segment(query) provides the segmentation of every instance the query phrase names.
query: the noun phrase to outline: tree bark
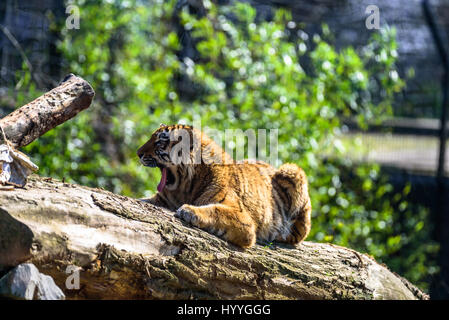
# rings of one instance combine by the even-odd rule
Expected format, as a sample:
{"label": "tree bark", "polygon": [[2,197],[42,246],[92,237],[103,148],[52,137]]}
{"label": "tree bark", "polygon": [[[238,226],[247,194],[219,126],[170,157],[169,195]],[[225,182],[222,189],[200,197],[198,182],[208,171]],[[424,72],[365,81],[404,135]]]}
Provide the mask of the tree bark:
{"label": "tree bark", "polygon": [[88,82],[81,78],[70,74],[63,81],[60,85],[31,102],[16,110],[0,120],[0,125],[3,129],[7,138],[14,148],[26,146],[37,138],[58,125],[70,119],[83,110],[89,107],[94,97],[94,90]]}
{"label": "tree bark", "polygon": [[[25,188],[11,191],[0,191],[0,275],[12,267],[24,262],[34,263],[42,273],[52,276],[68,299],[428,299],[427,295],[368,256],[349,249],[328,244],[305,242],[295,247],[279,244],[266,245],[258,244],[250,249],[242,250],[204,231],[189,226],[174,217],[172,212],[135,199],[113,194],[107,191],[63,183],[59,181],[32,176]],[[73,265],[80,268],[80,288],[73,290],[66,288],[67,277],[66,268]]]}
{"label": "tree bark", "polygon": [[[306,242],[295,247],[279,244],[259,245],[247,250],[242,250],[204,231],[188,226],[174,217],[172,212],[135,199],[113,194],[104,190],[88,188],[34,176],[23,189],[0,190],[0,277],[12,268],[24,262],[34,263],[42,273],[50,275],[68,298],[79,299],[300,299],[428,299],[427,295],[368,256],[335,245]],[[89,106],[94,96],[93,88],[83,79],[70,75],[56,88],[0,120],[0,124],[11,144],[17,148],[28,144],[49,130],[71,118]],[[74,289],[69,280],[74,266],[80,270],[80,287]]]}

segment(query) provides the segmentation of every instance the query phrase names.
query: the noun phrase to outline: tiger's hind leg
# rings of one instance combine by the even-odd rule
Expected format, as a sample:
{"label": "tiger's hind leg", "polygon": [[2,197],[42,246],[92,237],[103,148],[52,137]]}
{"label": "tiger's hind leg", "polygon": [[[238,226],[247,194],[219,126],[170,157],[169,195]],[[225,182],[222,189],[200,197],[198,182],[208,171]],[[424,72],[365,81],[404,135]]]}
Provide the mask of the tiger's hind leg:
{"label": "tiger's hind leg", "polygon": [[234,244],[243,248],[248,248],[254,245],[256,240],[256,236],[255,225],[249,216],[242,213],[236,208],[223,204],[211,204],[200,206],[195,206],[186,204],[177,209],[175,216],[198,228],[203,229],[220,237]]}
{"label": "tiger's hind leg", "polygon": [[287,163],[281,166],[275,174],[273,178],[278,185],[282,187],[283,191],[285,192],[290,203],[285,205],[289,205],[287,218],[292,222],[289,234],[278,240],[293,244],[299,243],[307,237],[311,228],[311,203],[308,191],[308,185],[307,178],[303,170],[296,165]]}

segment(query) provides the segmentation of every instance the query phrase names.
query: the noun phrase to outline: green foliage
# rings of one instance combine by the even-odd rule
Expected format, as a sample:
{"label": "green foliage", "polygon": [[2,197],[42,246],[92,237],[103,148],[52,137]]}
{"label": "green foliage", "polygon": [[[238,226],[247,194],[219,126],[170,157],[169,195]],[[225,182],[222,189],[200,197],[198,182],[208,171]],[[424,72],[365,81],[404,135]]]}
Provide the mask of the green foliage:
{"label": "green foliage", "polygon": [[[202,125],[217,129],[279,129],[279,157],[282,162],[294,162],[303,167],[309,176],[311,197],[313,202],[313,229],[309,240],[328,241],[369,253],[424,287],[432,262],[426,258],[435,252],[435,247],[424,241],[429,232],[425,211],[413,212],[404,200],[404,195],[395,195],[375,165],[357,165],[344,159],[343,146],[334,136],[340,131],[342,116],[357,116],[361,124],[391,113],[391,101],[403,86],[395,65],[397,55],[394,30],[384,29],[374,34],[369,44],[357,50],[351,47],[337,51],[330,41],[331,33],[326,25],[321,36],[315,34],[310,42],[307,35],[289,22],[291,18],[288,11],[278,10],[273,21],[256,21],[255,9],[241,2],[231,6],[217,6],[209,1],[204,1],[207,14],[200,18],[190,13],[185,6],[174,19],[175,1],[86,1],[77,1],[81,11],[81,30],[67,30],[61,27],[63,41],[58,45],[66,60],[66,70],[82,76],[92,84],[96,91],[96,98],[92,107],[67,123],[51,131],[25,149],[41,167],[40,173],[136,197],[149,196],[155,189],[160,172],[143,168],[134,153],[160,123],[191,122],[200,116]],[[179,59],[180,42],[177,24],[194,38],[198,57],[195,61],[188,58]],[[194,94],[187,97],[179,85],[179,78],[188,83]],[[337,159],[325,160],[320,151],[330,148]],[[406,263],[398,258],[399,253],[407,249]]]}

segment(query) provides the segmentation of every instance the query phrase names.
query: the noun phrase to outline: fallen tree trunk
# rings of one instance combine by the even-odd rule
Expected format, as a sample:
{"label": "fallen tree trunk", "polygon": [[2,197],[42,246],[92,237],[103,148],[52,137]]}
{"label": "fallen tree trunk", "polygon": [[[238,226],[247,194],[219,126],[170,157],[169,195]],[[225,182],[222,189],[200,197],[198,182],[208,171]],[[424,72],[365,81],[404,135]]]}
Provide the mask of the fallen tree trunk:
{"label": "fallen tree trunk", "polygon": [[37,138],[58,125],[70,119],[83,110],[89,107],[94,96],[94,90],[88,82],[81,78],[70,74],[63,81],[59,86],[55,88],[29,103],[11,113],[0,120],[0,125],[3,129],[7,138],[14,148],[26,146]]}
{"label": "fallen tree trunk", "polygon": [[[258,245],[248,250],[242,250],[206,232],[185,225],[174,217],[173,213],[140,201],[99,190],[41,178],[34,176],[24,189],[0,190],[0,277],[12,268],[24,262],[30,262],[37,266],[40,272],[50,275],[68,298],[103,299],[128,299],[132,298],[157,299],[409,299],[428,299],[427,295],[371,258],[348,249],[331,245],[306,242],[295,248],[282,245]],[[0,120],[0,124],[11,144],[17,148],[28,144],[49,130],[69,119],[89,106],[94,96],[93,88],[83,79],[70,75],[56,88]],[[79,288],[67,284],[71,274],[65,271],[81,270]],[[33,270],[32,265],[23,265],[20,270]],[[45,278],[34,271],[36,277]]]}
{"label": "fallen tree trunk", "polygon": [[[88,188],[33,176],[25,188],[11,191],[0,191],[0,273],[23,262],[33,262],[42,273],[50,275],[68,298],[85,299],[314,299],[425,299],[429,297],[412,285],[369,257],[349,249],[328,244],[306,242],[294,248],[282,245],[263,246],[259,244],[249,250],[242,250],[206,232],[186,225],[174,217],[171,212],[137,200],[113,194],[104,190]],[[67,289],[66,282],[69,275],[64,272],[68,266],[80,267],[80,288],[76,290]]]}

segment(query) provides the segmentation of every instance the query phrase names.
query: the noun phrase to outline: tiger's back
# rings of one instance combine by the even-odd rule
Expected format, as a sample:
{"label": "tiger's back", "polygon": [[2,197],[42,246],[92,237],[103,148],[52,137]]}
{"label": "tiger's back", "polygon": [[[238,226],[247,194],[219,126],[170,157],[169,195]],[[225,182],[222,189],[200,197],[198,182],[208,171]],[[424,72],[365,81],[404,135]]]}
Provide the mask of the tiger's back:
{"label": "tiger's back", "polygon": [[[230,188],[236,191],[239,196],[237,198],[243,211],[251,216],[256,226],[257,239],[269,242],[273,240],[292,243],[297,243],[303,240],[310,231],[311,223],[310,217],[311,209],[306,176],[302,170],[294,164],[285,164],[278,170],[263,162],[256,163],[246,163],[233,165],[229,168],[231,172],[232,182]],[[300,223],[296,218],[300,216]]]}

